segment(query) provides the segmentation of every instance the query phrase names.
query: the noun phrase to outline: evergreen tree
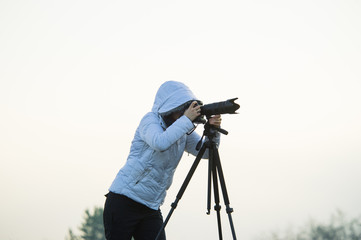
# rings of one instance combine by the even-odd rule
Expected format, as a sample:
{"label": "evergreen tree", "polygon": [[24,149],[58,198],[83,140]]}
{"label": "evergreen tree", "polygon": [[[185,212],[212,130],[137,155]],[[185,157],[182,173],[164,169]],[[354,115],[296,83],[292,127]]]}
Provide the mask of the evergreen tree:
{"label": "evergreen tree", "polygon": [[80,228],[79,226],[80,236],[78,236],[74,234],[72,229],[68,229],[68,234],[65,239],[66,240],[105,240],[104,230],[103,219],[103,208],[99,207],[94,207],[93,212],[91,212],[87,209],[85,212]]}
{"label": "evergreen tree", "polygon": [[98,207],[94,207],[93,212],[91,212],[87,209],[85,212],[81,225],[79,228],[80,232],[80,236],[76,236],[71,229],[69,229],[68,234],[68,235],[65,240],[105,240],[104,232],[103,219],[103,208]]}

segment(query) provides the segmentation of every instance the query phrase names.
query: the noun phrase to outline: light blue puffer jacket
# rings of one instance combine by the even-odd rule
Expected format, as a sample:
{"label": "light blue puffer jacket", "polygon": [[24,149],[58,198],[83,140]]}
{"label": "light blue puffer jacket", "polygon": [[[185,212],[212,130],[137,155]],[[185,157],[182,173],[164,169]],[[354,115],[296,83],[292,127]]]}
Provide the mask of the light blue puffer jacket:
{"label": "light blue puffer jacket", "polygon": [[[201,137],[195,132],[187,135],[194,127],[193,123],[184,115],[174,122],[171,126],[167,127],[161,117],[164,113],[168,113],[191,100],[196,100],[196,98],[187,86],[182,83],[174,81],[168,81],[161,85],[156,95],[152,111],[146,114],[141,121],[136,131],[132,142],[130,152],[126,164],[121,168],[109,189],[112,192],[124,195],[153,209],[157,210],[163,202],[166,195],[166,191],[171,185],[175,170],[182,156],[184,151],[186,151],[196,156],[198,152],[196,151],[195,147]],[[219,133],[214,140],[219,143]],[[208,159],[208,151],[202,156]]]}

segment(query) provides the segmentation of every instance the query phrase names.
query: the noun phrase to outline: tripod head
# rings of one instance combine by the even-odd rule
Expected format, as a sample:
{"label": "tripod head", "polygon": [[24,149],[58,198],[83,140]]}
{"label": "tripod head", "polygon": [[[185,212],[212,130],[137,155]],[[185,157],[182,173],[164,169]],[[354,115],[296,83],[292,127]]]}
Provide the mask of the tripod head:
{"label": "tripod head", "polygon": [[204,126],[203,136],[208,136],[206,137],[210,138],[214,137],[216,132],[219,132],[225,135],[228,135],[228,131],[226,131],[226,130],[216,126],[210,124],[209,122],[209,118],[207,118],[207,121]]}
{"label": "tripod head", "polygon": [[219,127],[212,125],[209,122],[209,117],[207,117],[207,120],[205,124],[204,125],[204,129],[203,134],[199,142],[197,143],[196,150],[199,151],[202,145],[202,143],[204,136],[207,136],[210,142],[212,142],[214,137],[215,137],[217,131],[225,135],[228,135],[228,131]]}

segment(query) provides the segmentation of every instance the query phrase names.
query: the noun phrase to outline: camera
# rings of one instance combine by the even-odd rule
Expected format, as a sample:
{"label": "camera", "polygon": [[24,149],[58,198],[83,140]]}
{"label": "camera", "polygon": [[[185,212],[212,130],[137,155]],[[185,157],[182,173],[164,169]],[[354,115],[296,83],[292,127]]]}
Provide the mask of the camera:
{"label": "camera", "polygon": [[219,102],[203,105],[202,101],[197,101],[198,105],[201,105],[201,115],[194,120],[195,123],[202,123],[202,124],[206,123],[206,121],[203,116],[209,117],[213,115],[226,114],[236,114],[236,110],[238,110],[240,106],[239,104],[235,103],[235,101],[239,98],[233,98],[225,101]]}

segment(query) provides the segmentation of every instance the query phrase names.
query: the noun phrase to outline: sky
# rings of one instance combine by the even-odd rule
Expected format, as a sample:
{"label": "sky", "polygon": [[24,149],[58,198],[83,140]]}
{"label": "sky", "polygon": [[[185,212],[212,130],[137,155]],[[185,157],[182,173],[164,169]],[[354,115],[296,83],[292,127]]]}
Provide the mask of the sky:
{"label": "sky", "polygon": [[[219,150],[229,196],[235,230],[239,239],[252,240],[267,232],[300,227],[312,218],[325,223],[338,208],[350,218],[361,216],[361,93],[361,0],[251,1],[88,1],[82,0],[46,1],[1,0],[0,8],[0,240],[63,240],[71,227],[75,232],[80,224],[85,210],[104,205],[104,195],[121,166],[125,163],[134,132],[142,116],[151,109],[156,91],[161,84],[168,80],[180,81],[189,86],[197,97],[207,104],[237,97],[241,107],[236,115],[224,114],[222,125],[230,134],[223,135]],[[216,214],[206,215],[207,163],[202,161],[166,228],[168,239],[218,239]],[[162,208],[164,218],[195,158],[185,154],[176,172],[173,184]],[[224,205],[221,212],[224,239],[232,239]],[[202,133],[203,125],[198,125],[196,132]]]}

